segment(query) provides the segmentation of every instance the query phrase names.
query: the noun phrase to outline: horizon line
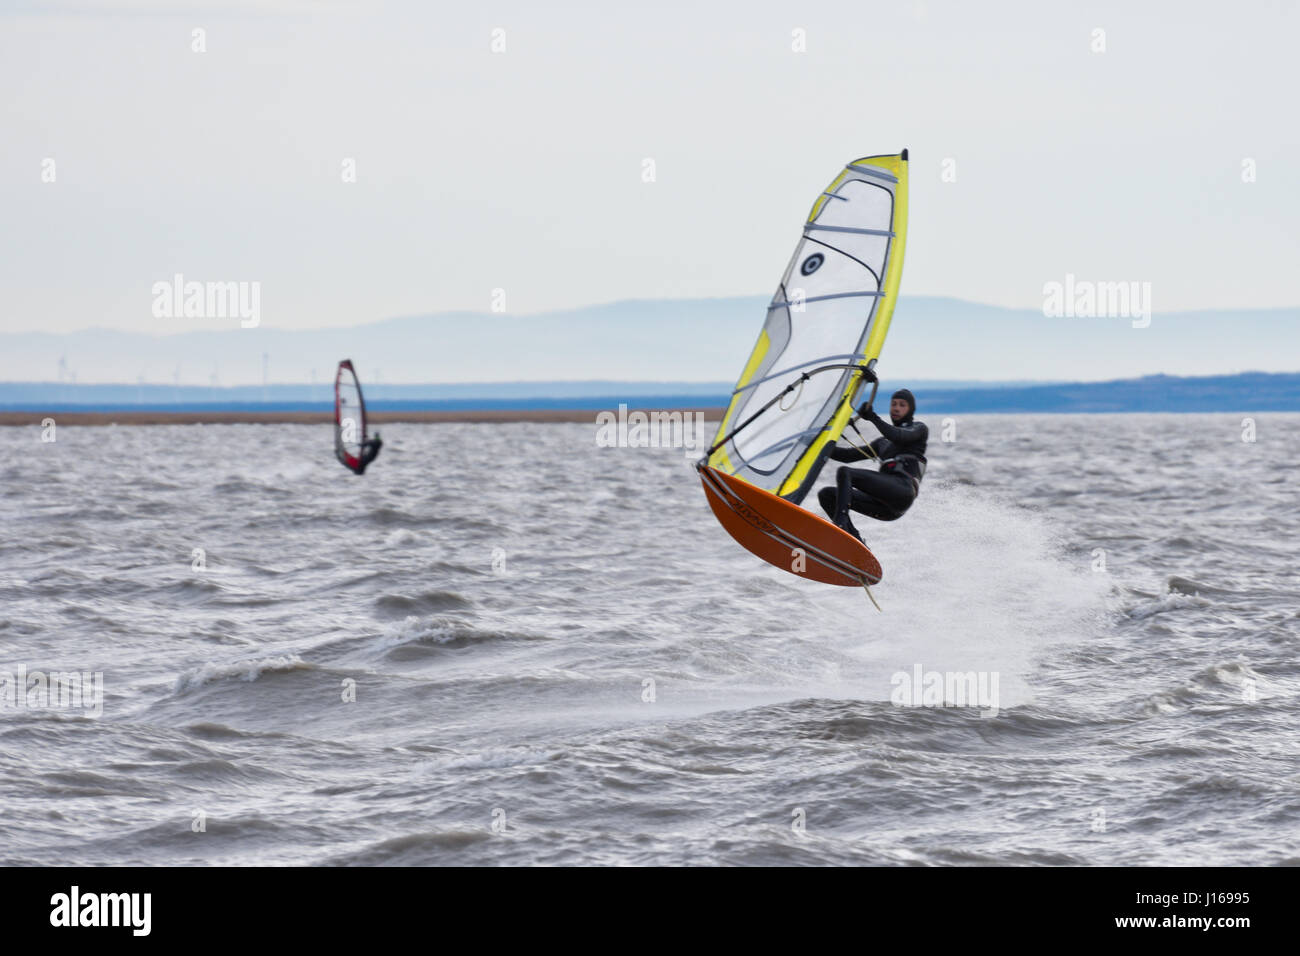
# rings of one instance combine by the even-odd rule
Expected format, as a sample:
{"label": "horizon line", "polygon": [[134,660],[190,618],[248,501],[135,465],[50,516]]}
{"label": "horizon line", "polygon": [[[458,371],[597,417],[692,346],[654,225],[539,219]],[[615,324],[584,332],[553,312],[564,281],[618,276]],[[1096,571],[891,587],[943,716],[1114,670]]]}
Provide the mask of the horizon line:
{"label": "horizon line", "polygon": [[[1298,369],[1285,371],[1267,371],[1252,369],[1197,375],[1183,375],[1155,372],[1121,378],[1085,379],[929,379],[906,376],[890,377],[900,381],[906,379],[923,386],[928,385],[936,391],[959,390],[966,385],[1002,385],[1021,388],[1125,383],[1156,379],[1187,381],[1254,376],[1300,376]],[[735,383],[720,380],[600,379],[538,379],[452,382],[374,382],[363,385],[368,390],[398,388],[589,385],[638,386],[718,387],[729,394]],[[298,381],[232,384],[187,384],[171,382],[67,382],[44,380],[0,380],[0,387],[36,387],[69,388],[92,387],[139,388],[143,387],[200,390],[295,388],[333,388],[331,380],[327,378],[314,383]]]}

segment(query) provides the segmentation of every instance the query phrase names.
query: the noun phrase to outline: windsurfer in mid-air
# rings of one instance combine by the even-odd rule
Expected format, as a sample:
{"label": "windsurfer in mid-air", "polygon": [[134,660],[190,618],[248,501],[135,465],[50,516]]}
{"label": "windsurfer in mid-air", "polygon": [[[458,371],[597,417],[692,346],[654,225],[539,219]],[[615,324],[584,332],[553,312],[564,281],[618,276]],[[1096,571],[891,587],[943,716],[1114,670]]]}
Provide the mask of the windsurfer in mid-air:
{"label": "windsurfer in mid-air", "polygon": [[868,453],[881,462],[878,471],[842,466],[837,470],[836,486],[823,488],[819,494],[819,503],[836,525],[861,541],[861,536],[850,520],[850,510],[884,521],[893,521],[902,516],[917,497],[926,466],[927,425],[914,419],[916,405],[914,397],[908,389],[898,389],[890,399],[890,423],[879,417],[868,401],[860,407],[858,417],[874,424],[882,436],[869,444],[866,449],[832,447],[829,457],[840,462],[860,462]]}

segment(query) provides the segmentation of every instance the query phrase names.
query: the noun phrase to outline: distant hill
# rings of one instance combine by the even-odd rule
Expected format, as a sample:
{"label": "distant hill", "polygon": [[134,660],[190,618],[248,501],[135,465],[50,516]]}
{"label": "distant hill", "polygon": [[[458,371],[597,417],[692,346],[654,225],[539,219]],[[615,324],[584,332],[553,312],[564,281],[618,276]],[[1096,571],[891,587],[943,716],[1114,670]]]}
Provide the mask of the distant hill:
{"label": "distant hill", "polygon": [[[461,312],[388,319],[346,328],[289,331],[267,327],[186,332],[185,319],[159,320],[157,336],[93,329],[62,335],[32,332],[0,334],[0,381],[44,381],[207,386],[259,385],[263,381],[327,385],[340,358],[353,358],[364,383],[547,383],[580,381],[730,383],[737,377],[766,314],[766,295],[715,299],[632,300],[528,316]],[[1300,361],[1300,308],[1161,314],[1157,309],[1148,328],[1133,328],[1131,320],[1119,318],[1045,318],[1040,311],[1007,309],[951,299],[904,296],[899,303],[880,369],[894,379],[979,383],[1032,380],[1040,382],[1098,381],[1151,375],[1221,375],[1247,371],[1292,372]]]}

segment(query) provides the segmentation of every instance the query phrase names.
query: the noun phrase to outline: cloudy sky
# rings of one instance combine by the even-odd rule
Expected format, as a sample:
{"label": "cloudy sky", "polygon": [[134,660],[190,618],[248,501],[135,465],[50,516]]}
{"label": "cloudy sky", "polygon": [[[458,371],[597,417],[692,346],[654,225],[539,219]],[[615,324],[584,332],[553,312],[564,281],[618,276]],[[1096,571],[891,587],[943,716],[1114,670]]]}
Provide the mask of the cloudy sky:
{"label": "cloudy sky", "polygon": [[[1036,309],[1046,282],[1064,278],[1150,281],[1154,310],[1295,305],[1294,264],[1300,252],[1300,126],[1293,121],[1300,15],[1294,2],[1199,3],[704,2],[625,5],[598,3],[0,3],[0,187],[3,330],[69,331],[94,325],[162,333],[230,323],[153,316],[151,284],[181,272],[187,279],[260,282],[263,325],[303,329],[454,309],[489,310],[495,288],[515,315],[621,299],[770,294],[812,200],[846,159],[911,148],[912,218],[903,292]],[[356,182],[342,181],[345,161],[355,160]],[[1243,162],[1253,163],[1256,182],[1243,182]]]}

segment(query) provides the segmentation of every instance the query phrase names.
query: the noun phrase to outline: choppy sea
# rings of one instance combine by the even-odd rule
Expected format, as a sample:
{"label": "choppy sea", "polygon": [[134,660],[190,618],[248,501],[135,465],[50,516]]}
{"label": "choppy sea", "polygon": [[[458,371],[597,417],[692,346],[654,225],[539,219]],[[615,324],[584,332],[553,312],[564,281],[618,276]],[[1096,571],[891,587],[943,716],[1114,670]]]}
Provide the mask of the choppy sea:
{"label": "choppy sea", "polygon": [[0,427],[0,864],[1300,864],[1300,505],[1294,472],[1300,415],[1270,414],[1243,425],[1241,415],[963,416],[931,424],[931,466],[914,510],[897,523],[857,522],[884,568],[877,613],[861,591],[802,582],[737,547],[715,521],[682,448],[598,448],[595,425],[386,425],[381,458],[359,479],[334,462],[329,427],[290,425],[59,427],[51,443],[37,427]]}

